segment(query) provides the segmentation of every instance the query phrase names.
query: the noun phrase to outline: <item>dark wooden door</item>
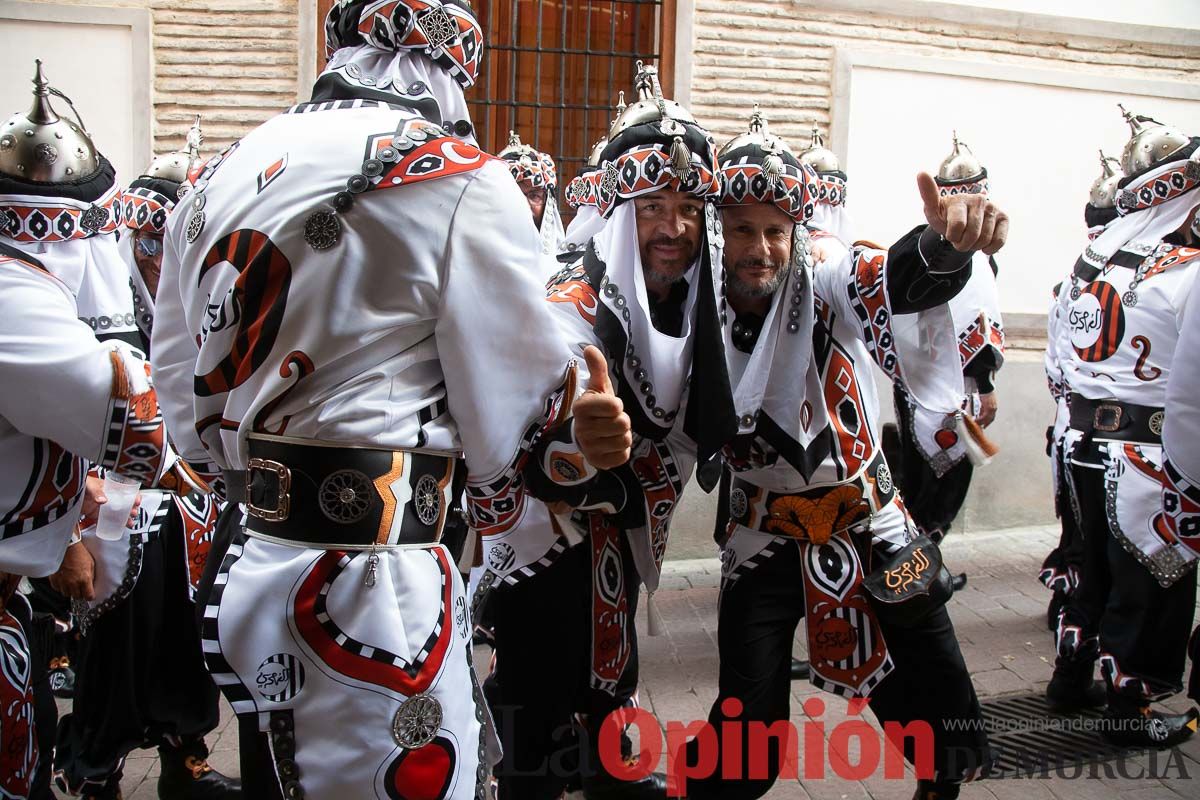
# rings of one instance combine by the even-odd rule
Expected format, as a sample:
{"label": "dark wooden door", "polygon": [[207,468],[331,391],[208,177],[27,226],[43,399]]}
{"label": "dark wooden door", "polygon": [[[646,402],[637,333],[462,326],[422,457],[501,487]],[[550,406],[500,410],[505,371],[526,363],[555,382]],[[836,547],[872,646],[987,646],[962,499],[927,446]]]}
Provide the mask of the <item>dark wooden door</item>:
{"label": "dark wooden door", "polygon": [[[563,188],[584,164],[594,143],[604,135],[610,123],[619,90],[630,91],[637,59],[658,65],[664,87],[673,86],[674,26],[675,0],[477,0],[472,5],[488,42],[479,82],[467,92],[478,140],[484,149],[494,154],[504,147],[510,130],[516,130],[525,142],[552,155],[558,163],[560,184]],[[318,69],[324,62],[324,18],[334,0],[318,0]]]}

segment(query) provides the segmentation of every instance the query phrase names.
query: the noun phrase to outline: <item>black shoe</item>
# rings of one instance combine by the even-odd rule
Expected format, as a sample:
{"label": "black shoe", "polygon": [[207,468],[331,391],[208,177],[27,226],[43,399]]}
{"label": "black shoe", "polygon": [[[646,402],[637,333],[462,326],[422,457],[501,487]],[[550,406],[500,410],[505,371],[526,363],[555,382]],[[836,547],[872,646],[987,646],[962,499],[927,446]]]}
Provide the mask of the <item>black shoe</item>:
{"label": "black shoe", "polygon": [[1102,731],[1105,738],[1112,743],[1130,747],[1145,747],[1163,749],[1174,747],[1189,739],[1195,733],[1200,722],[1200,711],[1193,707],[1183,714],[1171,715],[1151,710],[1148,704],[1135,708],[1110,706],[1109,711],[1105,714],[1106,724]]}
{"label": "black shoe", "polygon": [[666,800],[667,777],[660,773],[653,773],[642,780],[634,781],[624,781],[607,774],[600,769],[596,774],[590,777],[584,776],[582,782],[582,791],[586,800]]}
{"label": "black shoe", "polygon": [[226,776],[214,770],[207,762],[207,755],[201,741],[199,748],[195,746],[180,748],[159,747],[161,770],[157,788],[160,800],[240,800],[243,796],[240,781]]}
{"label": "black shoe", "polygon": [[956,800],[960,794],[961,783],[950,781],[919,780],[912,800]]}
{"label": "black shoe", "polygon": [[809,678],[811,673],[810,662],[795,658],[791,658],[790,675],[791,680],[805,680]]}
{"label": "black shoe", "polygon": [[951,588],[953,592],[957,592],[963,589],[967,584],[968,578],[965,572],[964,573],[960,573],[951,577]]}
{"label": "black shoe", "polygon": [[76,677],[67,657],[52,659],[47,676],[51,691],[54,696],[61,699],[72,699],[75,686]]}
{"label": "black shoe", "polygon": [[1085,659],[1075,662],[1060,658],[1056,661],[1054,672],[1046,690],[1047,704],[1056,712],[1063,713],[1104,707],[1107,701],[1105,688],[1103,684],[1093,679],[1094,661]]}

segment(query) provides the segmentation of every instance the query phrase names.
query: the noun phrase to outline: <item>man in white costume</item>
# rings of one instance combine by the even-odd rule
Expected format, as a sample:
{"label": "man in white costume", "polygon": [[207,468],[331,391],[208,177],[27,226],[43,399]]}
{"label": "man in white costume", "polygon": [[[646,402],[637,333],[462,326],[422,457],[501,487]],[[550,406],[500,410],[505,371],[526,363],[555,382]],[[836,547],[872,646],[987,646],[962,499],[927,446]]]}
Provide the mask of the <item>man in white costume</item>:
{"label": "man in white costume", "polygon": [[534,224],[538,228],[542,244],[543,255],[547,257],[549,272],[556,271],[554,259],[562,248],[565,235],[558,207],[558,180],[555,162],[551,156],[523,143],[517,133],[513,131],[505,148],[498,153],[498,157],[508,163],[509,169],[529,204]]}
{"label": "man in white costume", "polygon": [[1142,116],[1125,113],[1133,134],[1122,153],[1123,178],[1116,205],[1121,216],[1085,248],[1060,294],[1066,331],[1058,356],[1070,394],[1071,479],[1085,548],[1083,574],[1058,621],[1056,667],[1046,694],[1051,701],[1066,697],[1088,704],[1104,702],[1091,687],[1097,659],[1105,685],[1110,724],[1101,732],[1118,743],[1149,747],[1169,747],[1191,736],[1196,727],[1196,711],[1174,716],[1151,709],[1151,703],[1179,691],[1196,599],[1195,553],[1161,520],[1162,449],[1167,385],[1180,337],[1180,327],[1200,266],[1200,250],[1192,229],[1200,198],[1200,139]]}
{"label": "man in white costume", "polygon": [[[1052,593],[1047,612],[1047,625],[1052,632],[1057,630],[1058,618],[1067,599],[1077,589],[1083,562],[1083,542],[1078,525],[1079,513],[1070,490],[1069,465],[1066,461],[1066,453],[1074,443],[1068,440],[1070,412],[1069,407],[1070,388],[1066,381],[1059,358],[1060,340],[1068,333],[1062,319],[1063,306],[1058,297],[1062,287],[1069,284],[1069,279],[1053,286],[1047,318],[1047,345],[1044,357],[1044,367],[1051,396],[1055,403],[1055,418],[1047,433],[1047,453],[1051,461],[1051,473],[1056,515],[1060,518],[1061,531],[1059,543],[1044,559],[1038,578]],[[1089,243],[1098,237],[1109,223],[1118,218],[1116,199],[1120,180],[1125,177],[1116,158],[1105,157],[1101,150],[1100,157],[1102,172],[1091,186],[1084,214]],[[1067,707],[1077,705],[1065,697]]]}
{"label": "man in white costume", "polygon": [[[628,782],[610,774],[598,757],[599,731],[610,712],[637,702],[637,635],[633,624],[641,586],[656,590],[673,512],[697,460],[715,453],[733,427],[722,349],[716,265],[719,237],[713,200],[718,192],[713,141],[686,108],[663,97],[654,67],[639,66],[636,101],[618,118],[598,161],[597,208],[604,222],[575,261],[547,289],[546,296],[567,341],[601,348],[587,358],[589,390],[576,402],[573,419],[542,437],[525,471],[530,492],[552,506],[539,505],[512,534],[487,536],[483,585],[493,589],[497,660],[488,691],[505,747],[505,760],[497,769],[500,800],[547,800],[558,797],[575,767],[568,765],[572,721],[581,714],[579,775],[588,800],[665,797],[665,782],[659,774]],[[602,419],[614,409],[626,430]]]}
{"label": "man in white costume", "polygon": [[[996,283],[997,262],[989,253],[976,252],[969,282],[947,303],[957,338],[964,393],[961,414],[933,421],[901,385],[895,388],[895,404],[902,449],[902,462],[896,482],[915,523],[936,542],[942,539],[959,513],[968,491],[975,463],[986,463],[996,450],[981,430],[992,423],[997,412],[993,376],[1003,363],[1004,335]],[[970,150],[955,135],[952,152],[940,165],[936,181],[941,196],[988,196],[987,172]],[[965,576],[956,576],[956,590],[965,582]]]}
{"label": "man in white costume", "polygon": [[311,99],[276,116],[208,163],[169,225],[152,342],[156,375],[172,398],[166,414],[193,433],[178,443],[191,454],[210,456],[226,471],[228,496],[246,511],[221,517],[201,592],[206,657],[215,679],[238,715],[243,739],[242,774],[247,796],[334,800],[419,797],[464,799],[483,797],[491,759],[486,714],[470,662],[470,616],[454,557],[439,540],[451,502],[466,482],[473,526],[484,532],[504,531],[526,512],[519,474],[529,445],[558,407],[571,354],[559,341],[533,272],[542,252],[534,227],[511,222],[530,212],[504,164],[475,147],[463,90],[477,78],[484,37],[466,5],[438,0],[354,0],[334,5],[325,24],[330,58]]}
{"label": "man in white costume", "polygon": [[718,766],[712,777],[687,786],[692,798],[758,798],[770,790],[781,765],[780,751],[769,753],[767,775],[748,777],[741,771],[755,758],[745,750],[737,761],[725,736],[754,724],[770,724],[789,719],[791,651],[797,625],[805,618],[813,685],[842,696],[867,697],[879,721],[928,720],[935,734],[934,773],[922,776],[916,797],[955,798],[959,782],[984,766],[988,759],[978,703],[948,616],[942,605],[884,615],[870,598],[865,581],[916,540],[917,533],[900,502],[880,446],[879,400],[873,376],[874,363],[925,398],[930,368],[954,349],[949,327],[942,331],[941,350],[908,348],[891,327],[896,314],[923,316],[944,304],[969,281],[971,250],[998,250],[1008,230],[1005,214],[979,198],[939,198],[931,177],[919,176],[928,225],[916,228],[887,250],[856,246],[841,252],[829,251],[817,266],[806,225],[818,204],[818,174],[798,160],[755,111],[748,131],[721,149],[725,284],[733,318],[725,348],[740,430],[723,452],[733,475],[728,492],[729,521],[722,542],[723,575],[718,636],[721,659],[719,693],[708,719],[718,734]]}
{"label": "man in white costume", "polygon": [[[82,516],[94,518],[102,492],[87,486],[89,468],[112,471],[154,487],[181,488],[193,478],[169,447],[148,365],[137,348],[128,277],[115,234],[121,223],[120,194],[110,162],[98,152],[83,126],[58,116],[49,99],[53,91],[37,63],[31,110],[11,116],[0,129],[0,298],[4,310],[0,338],[0,374],[7,388],[0,413],[0,463],[5,471],[0,534],[0,793],[12,798],[47,797],[54,732],[54,704],[48,693],[35,699],[34,686],[46,665],[39,652],[30,653],[28,603],[13,592],[20,577],[52,577],[52,585],[74,600],[91,599],[102,587],[94,585],[92,557],[78,535]],[[107,278],[121,277],[122,295]]]}

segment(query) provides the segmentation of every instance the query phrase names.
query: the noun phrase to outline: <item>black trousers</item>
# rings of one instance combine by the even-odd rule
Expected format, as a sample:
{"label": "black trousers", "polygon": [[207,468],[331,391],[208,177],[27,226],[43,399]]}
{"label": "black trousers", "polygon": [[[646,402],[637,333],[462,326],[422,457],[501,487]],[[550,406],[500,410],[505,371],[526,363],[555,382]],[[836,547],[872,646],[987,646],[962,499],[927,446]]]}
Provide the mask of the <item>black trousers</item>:
{"label": "black trousers", "polygon": [[55,762],[72,791],[88,783],[98,786],[119,776],[124,757],[134,749],[164,744],[193,746],[219,724],[218,691],[204,663],[194,607],[188,593],[188,578],[182,521],[172,508],[157,537],[143,545],[141,572],[129,597],[98,618],[79,644],[72,712],[60,721]]}
{"label": "black trousers", "polygon": [[[1074,465],[1072,471],[1081,512],[1080,527],[1084,544],[1084,565],[1079,586],[1066,605],[1065,622],[1082,628],[1084,641],[1098,636],[1100,651],[1111,654],[1121,672],[1145,681],[1151,695],[1177,692],[1181,689],[1185,658],[1195,610],[1196,576],[1194,569],[1165,589],[1110,532],[1105,505],[1104,470]],[[1084,657],[1095,657],[1094,647]],[[1126,695],[1134,691],[1133,687],[1126,687]]]}
{"label": "black trousers", "polygon": [[[1065,459],[1060,449],[1050,441],[1048,451],[1051,458],[1058,459],[1060,480],[1055,488],[1055,506],[1060,522],[1061,530],[1059,544],[1044,558],[1042,570],[1051,569],[1058,573],[1067,574],[1073,572],[1077,575],[1082,573],[1085,555],[1085,546],[1070,495],[1069,481],[1070,477],[1066,472],[1072,467]],[[1061,593],[1064,597],[1072,593],[1070,589]]]}
{"label": "black trousers", "polygon": [[913,519],[923,532],[930,533],[937,531],[948,532],[965,501],[973,474],[973,466],[966,457],[941,477],[937,476],[917,447],[907,410],[907,400],[899,389],[894,389],[895,404],[900,443],[900,469],[896,481],[905,505]]}
{"label": "black trousers", "polygon": [[[498,780],[498,800],[537,800],[557,798],[575,772],[598,769],[589,752],[588,740],[609,713],[627,704],[637,688],[638,666],[636,631],[632,633],[632,652],[614,695],[590,686],[592,642],[592,571],[590,545],[586,542],[562,553],[551,567],[514,585],[495,586],[489,603],[494,622],[496,666],[483,687],[495,719],[504,754],[494,773]],[[636,610],[640,580],[624,533],[620,537],[630,623]],[[575,714],[587,715],[581,747],[576,737]]]}
{"label": "black trousers", "polygon": [[[748,769],[761,754],[751,754],[747,723],[788,721],[791,708],[790,662],[795,631],[805,613],[799,546],[787,547],[735,581],[724,586],[720,598],[718,640],[720,656],[718,696],[708,717],[718,739],[718,766],[712,778],[688,782],[687,796],[692,799],[749,800],[766,795],[780,772],[782,743],[772,738],[765,777],[750,778]],[[987,763],[987,739],[977,698],[947,611],[943,607],[913,628],[884,627],[882,632],[896,668],[872,691],[868,707],[881,723],[894,722],[904,725],[917,720],[928,721],[934,733],[934,767],[940,779],[956,780]],[[727,723],[741,733],[741,779],[723,780],[725,748],[723,737]],[[727,718],[720,707],[728,697],[742,701],[742,714]],[[698,745],[693,740],[688,755],[690,764],[697,763]],[[915,755],[911,740],[905,740],[905,757],[912,761]],[[827,706],[840,702],[831,695],[821,695]],[[802,732],[793,746],[802,748]],[[799,765],[802,776],[804,767],[802,753]]]}

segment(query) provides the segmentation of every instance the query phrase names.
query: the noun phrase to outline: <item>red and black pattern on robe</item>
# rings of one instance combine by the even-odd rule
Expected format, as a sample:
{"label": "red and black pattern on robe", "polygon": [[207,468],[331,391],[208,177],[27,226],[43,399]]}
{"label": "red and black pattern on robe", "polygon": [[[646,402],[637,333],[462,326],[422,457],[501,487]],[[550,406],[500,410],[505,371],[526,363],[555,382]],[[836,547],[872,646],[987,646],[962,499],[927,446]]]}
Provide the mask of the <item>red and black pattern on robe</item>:
{"label": "red and black pattern on robe", "polygon": [[830,349],[821,371],[824,397],[827,411],[835,436],[836,445],[832,452],[835,461],[839,462],[839,478],[847,478],[856,475],[874,455],[877,446],[868,423],[866,407],[859,388],[854,365],[849,356],[835,343]]}
{"label": "red and black pattern on robe", "polygon": [[262,170],[256,177],[257,194],[260,194],[273,182],[283,174],[286,169],[288,162],[288,153],[285,154]]}
{"label": "red and black pattern on robe", "polygon": [[547,301],[555,303],[566,303],[573,304],[580,317],[590,326],[594,326],[600,303],[598,293],[581,264],[577,265],[555,283],[550,285],[547,290]]}
{"label": "red and black pattern on robe", "polygon": [[290,261],[266,234],[252,229],[240,229],[220,239],[205,256],[197,277],[197,286],[202,284],[207,274],[219,265],[229,264],[239,273],[228,298],[217,311],[224,311],[227,303],[233,313],[214,315],[212,308],[201,333],[202,340],[230,325],[237,324],[237,331],[228,354],[208,373],[196,377],[194,390],[197,397],[210,397],[228,392],[246,382],[265,361],[273,346],[285,313],[292,272]]}
{"label": "red and black pattern on robe", "polygon": [[[110,354],[114,375],[114,385],[110,408],[108,433],[98,465],[124,476],[139,479],[145,486],[153,485],[162,473],[167,449],[165,425],[157,400],[156,390],[151,386],[143,392],[134,395],[131,380],[125,373],[126,365],[119,353],[114,351]],[[144,368],[148,377],[151,366],[147,363]]]}
{"label": "red and black pattern on robe", "polygon": [[894,668],[881,631],[862,585],[865,570],[848,533],[830,530],[840,522],[816,513],[815,507],[807,520],[810,528],[824,528],[828,538],[820,545],[811,539],[799,541],[806,610],[806,625],[813,685],[821,689],[842,696],[866,696]]}
{"label": "red and black pattern on robe", "polygon": [[301,581],[293,602],[293,617],[298,632],[318,660],[337,673],[363,683],[382,687],[395,693],[411,696],[427,691],[444,664],[454,630],[450,623],[453,589],[452,566],[442,547],[423,551],[436,560],[441,579],[441,599],[436,623],[415,658],[409,660],[380,647],[357,641],[341,628],[329,612],[327,600],[334,583],[355,558],[369,558],[368,552],[328,551],[318,558]]}
{"label": "red and black pattern on robe", "polygon": [[679,472],[669,449],[664,443],[643,440],[642,445],[646,448],[643,454],[634,453],[630,463],[643,491],[652,549],[657,567],[661,569],[669,532],[669,523],[682,489]]}
{"label": "red and black pattern on robe", "polygon": [[[374,135],[368,140],[366,158],[383,162],[383,171],[371,181],[366,191],[383,190],[474,171],[497,159],[462,140],[445,134],[444,130],[423,120],[413,119],[405,122],[400,132]],[[392,154],[390,161],[379,157],[385,149]]]}
{"label": "red and black pattern on robe", "polygon": [[895,346],[895,339],[892,330],[892,317],[887,298],[884,279],[885,253],[859,250],[856,255],[855,271],[849,289],[852,305],[864,333],[864,339],[874,360],[894,382],[902,380],[899,358]]}
{"label": "red and black pattern on robe", "polygon": [[41,528],[57,520],[76,506],[84,490],[86,475],[86,466],[84,461],[52,441],[45,439],[33,439],[30,444],[33,449],[32,464],[28,479],[17,503],[0,518],[0,539],[6,539]]}
{"label": "red and black pattern on robe", "polygon": [[[1002,325],[997,321],[988,319],[982,312],[977,318],[958,335],[958,346],[961,364],[965,367],[986,347],[990,346],[1003,353],[1005,348],[1005,337]],[[1053,384],[1051,384],[1051,394],[1055,391]]]}
{"label": "red and black pattern on robe", "polygon": [[569,416],[576,389],[576,364],[569,364],[563,384],[548,397],[538,418],[527,425],[519,442],[517,451],[507,466],[492,479],[486,482],[472,483],[469,478],[466,488],[466,506],[471,526],[481,536],[499,536],[512,530],[523,519],[528,498],[522,474],[534,444],[546,430],[559,424]]}
{"label": "red and black pattern on robe", "polygon": [[182,522],[189,580],[189,595],[193,600],[207,561],[220,508],[220,504],[213,495],[195,492],[184,495],[174,495],[172,498]]}
{"label": "red and black pattern on robe", "polygon": [[[1103,361],[1113,356],[1118,350],[1123,341],[1125,332],[1125,316],[1120,294],[1112,285],[1104,281],[1090,283],[1082,292],[1080,300],[1076,300],[1068,312],[1068,324],[1072,333],[1073,347],[1078,357],[1087,362],[1093,363]],[[1093,297],[1097,307],[1089,309],[1081,304],[1086,296]],[[1089,340],[1094,332],[1095,340],[1084,347],[1077,343],[1085,337]]]}
{"label": "red and black pattern on robe", "polygon": [[1183,266],[1188,264],[1200,257],[1200,249],[1184,247],[1177,247],[1171,249],[1152,266],[1147,271],[1141,280],[1144,281],[1169,269]]}
{"label": "red and black pattern on robe", "polygon": [[27,637],[19,621],[7,611],[0,611],[0,797],[4,800],[24,800],[30,796],[31,783],[39,754],[34,724],[34,704],[32,684],[31,658]]}
{"label": "red and black pattern on robe", "polygon": [[255,432],[277,435],[284,435],[292,415],[284,415],[274,430],[267,427],[267,421],[271,416],[295,389],[301,380],[316,371],[312,358],[302,351],[296,350],[284,357],[279,370],[280,377],[286,379],[294,378],[293,382],[271,400],[265,404],[255,416],[253,428]]}
{"label": "red and black pattern on robe", "polygon": [[1173,466],[1168,456],[1164,455],[1163,468],[1163,512],[1161,516],[1161,524],[1164,529],[1192,551],[1200,555],[1200,486],[1195,485]]}
{"label": "red and black pattern on robe", "polygon": [[622,555],[620,537],[624,534],[606,516],[592,513],[589,518],[592,576],[592,616],[593,620],[591,686],[614,695],[619,680],[628,665],[632,650],[632,621],[629,614],[627,583]]}
{"label": "red and black pattern on robe", "polygon": [[389,800],[439,800],[448,796],[457,767],[458,755],[453,743],[445,737],[439,736],[420,748],[403,750],[400,755],[389,764],[383,772],[383,791]]}

